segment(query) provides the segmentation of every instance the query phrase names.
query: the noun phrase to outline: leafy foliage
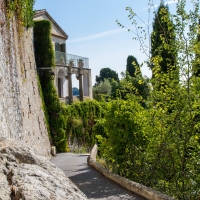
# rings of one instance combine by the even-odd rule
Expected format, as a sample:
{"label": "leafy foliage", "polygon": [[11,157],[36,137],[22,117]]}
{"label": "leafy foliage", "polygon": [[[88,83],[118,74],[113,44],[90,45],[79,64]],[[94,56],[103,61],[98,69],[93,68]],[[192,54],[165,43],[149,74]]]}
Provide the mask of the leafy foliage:
{"label": "leafy foliage", "polygon": [[197,39],[197,44],[195,49],[196,53],[196,63],[194,65],[194,75],[199,77],[200,75],[200,18],[199,20],[199,25]]}
{"label": "leafy foliage", "polygon": [[109,97],[111,93],[111,84],[109,80],[108,79],[104,79],[104,81],[100,82],[100,84],[93,87],[93,98],[99,101],[100,101],[106,98],[107,97]]}
{"label": "leafy foliage", "polygon": [[49,21],[43,20],[45,21],[39,21],[35,22],[34,27],[34,36],[35,54],[37,67],[45,67],[48,69],[40,69],[38,73],[44,99],[45,106],[49,114],[45,113],[46,121],[49,122],[49,126],[52,140],[52,144],[56,146],[58,151],[67,151],[67,145],[66,122],[66,116],[63,108],[59,100],[56,90],[54,86],[54,80],[49,70],[54,66],[54,53],[52,43],[50,38],[51,24]]}
{"label": "leafy foliage", "polygon": [[99,85],[101,81],[102,82],[105,80],[103,79],[107,79],[109,80],[113,79],[117,81],[119,81],[118,74],[117,75],[116,71],[112,70],[109,68],[102,68],[100,71],[100,75],[98,76],[96,76],[96,85]]}
{"label": "leafy foliage", "polygon": [[[190,199],[191,194],[195,194],[197,199],[199,198],[200,194],[197,188],[199,188],[199,167],[197,163],[199,159],[198,153],[200,147],[198,142],[199,134],[195,129],[199,126],[199,120],[194,121],[193,117],[195,112],[199,113],[199,110],[193,110],[194,108],[191,104],[190,100],[188,101],[185,99],[192,98],[196,99],[196,92],[194,91],[188,94],[187,88],[182,86],[178,88],[170,88],[166,89],[164,94],[160,94],[155,92],[154,96],[158,95],[160,100],[163,95],[162,102],[159,101],[156,105],[149,110],[149,120],[150,126],[149,133],[151,133],[153,137],[149,146],[148,153],[150,158],[149,163],[151,167],[150,180],[149,184],[159,190],[167,193],[180,199]],[[172,107],[171,112],[168,111],[169,106]],[[199,101],[197,101],[195,105],[199,105]],[[156,179],[156,182],[152,181]]]}
{"label": "leafy foliage", "polygon": [[50,35],[51,29],[51,23],[47,20],[41,20],[39,21],[35,21],[34,24],[34,40],[35,52],[36,62],[37,68],[50,68],[55,66],[54,53],[53,46],[51,40],[51,33]]}
{"label": "leafy foliage", "polygon": [[[161,2],[160,6],[155,14],[154,22],[153,23],[153,31],[151,35],[151,67],[153,75],[153,84],[155,88],[156,89],[160,89],[160,87],[164,86],[165,82],[165,78],[164,75],[167,74],[170,79],[174,81],[176,80],[178,82],[179,78],[179,74],[177,63],[177,48],[175,44],[176,44],[175,29],[174,25],[170,17],[168,6]],[[160,76],[157,75],[159,74]]]}
{"label": "leafy foliage", "polygon": [[[157,29],[153,31],[152,36],[159,35],[153,40],[160,39],[160,46],[158,41],[153,44],[152,53],[149,62],[153,68],[154,79],[151,81],[154,85],[154,90],[150,91],[150,96],[146,99],[148,107],[144,108],[140,106],[137,96],[131,94],[134,90],[132,82],[130,78],[123,79],[123,89],[128,88],[126,96],[126,101],[120,99],[108,102],[107,111],[103,119],[99,119],[97,123],[99,127],[103,127],[104,135],[99,135],[100,149],[101,156],[106,160],[107,167],[114,172],[168,194],[178,199],[200,199],[200,141],[199,137],[200,117],[200,102],[199,98],[200,80],[199,76],[192,76],[196,65],[199,64],[198,55],[199,49],[197,37],[199,27],[197,19],[199,19],[199,0],[192,1],[193,7],[193,11],[186,12],[185,8],[186,0],[181,0],[177,2],[177,8],[176,15],[171,15],[176,26],[172,25],[168,10],[161,9],[159,20],[165,29],[161,30]],[[129,17],[135,25],[136,14],[129,7]],[[177,74],[177,70],[180,70],[180,81],[178,81]],[[141,42],[141,36],[136,34]],[[172,39],[167,37],[172,35]],[[175,42],[167,42],[171,40]]]}
{"label": "leafy foliage", "polygon": [[89,149],[94,145],[96,141],[94,131],[93,133],[93,128],[96,123],[96,120],[102,117],[103,113],[104,103],[100,103],[94,100],[89,100],[82,102],[78,102],[71,105],[64,105],[63,107],[65,111],[66,121],[66,129],[70,143],[71,144],[73,144],[74,140],[75,137],[79,146],[83,146]]}
{"label": "leafy foliage", "polygon": [[126,69],[128,72],[130,76],[135,77],[137,72],[137,74],[141,74],[141,73],[137,59],[133,56],[131,55],[130,54],[127,58],[127,62]]}
{"label": "leafy foliage", "polygon": [[86,101],[69,105],[65,105],[61,104],[58,97],[57,92],[54,86],[54,80],[51,74],[51,69],[54,65],[54,53],[50,37],[51,25],[49,21],[44,20],[35,22],[34,29],[34,36],[35,51],[36,61],[38,68],[43,97],[44,97],[44,108],[46,120],[49,124],[51,134],[52,142],[57,148],[61,152],[69,150],[68,145],[68,140],[70,140],[72,144],[75,137],[80,145],[89,148],[94,145],[95,139],[93,132],[93,128],[96,119],[102,117],[102,111],[101,104],[95,101]]}
{"label": "leafy foliage", "polygon": [[33,8],[35,1],[36,0],[6,0],[7,13],[7,17],[8,19],[12,19],[13,16],[16,16],[18,24],[20,27],[25,26],[25,27],[29,27],[33,26],[33,19],[34,13]]}
{"label": "leafy foliage", "polygon": [[120,82],[112,81],[111,84],[112,88],[111,93],[111,97],[112,99],[116,99],[119,98],[124,100],[128,99],[132,96],[136,97],[140,103],[143,107],[146,107],[146,101],[150,93],[150,90],[149,79],[145,77],[142,77],[141,74],[137,74],[133,77],[132,77],[127,73],[122,73],[122,80],[121,78]]}
{"label": "leafy foliage", "polygon": [[[186,0],[182,0],[177,2],[177,13],[172,17],[175,24],[175,30],[168,12],[164,7],[161,11],[159,20],[166,29],[157,30],[152,33],[152,37],[161,31],[154,40],[156,45],[149,60],[153,68],[154,77],[152,83],[156,80],[159,87],[154,87],[154,90],[145,90],[146,85],[149,89],[149,80],[142,79],[141,75],[133,77],[124,74],[124,78],[120,82],[116,81],[111,81],[111,96],[116,93],[116,99],[106,102],[87,101],[66,106],[61,106],[53,88],[53,81],[46,70],[44,76],[40,79],[48,112],[51,130],[53,139],[62,151],[67,142],[67,137],[73,139],[74,137],[78,138],[78,143],[85,146],[94,144],[96,134],[100,147],[100,156],[104,158],[109,169],[116,173],[166,193],[178,199],[192,199],[196,200],[200,199],[200,112],[200,100],[199,96],[200,84],[200,78],[197,76],[193,76],[196,64],[199,64],[198,56],[199,48],[199,44],[196,38],[199,28],[197,20],[199,17],[199,0],[193,1],[193,6],[194,10],[187,13],[185,9]],[[177,69],[180,69],[180,82],[177,81]],[[135,15],[131,9],[130,19],[134,19]],[[141,106],[144,99],[147,106]],[[164,37],[169,35],[173,38]],[[169,41],[174,41],[173,45]],[[187,33],[182,30],[188,30]],[[158,41],[159,37],[162,41]],[[145,85],[141,85],[145,81]]]}
{"label": "leafy foliage", "polygon": [[[103,134],[98,135],[97,138],[99,139],[101,156],[106,159],[107,165],[114,172],[123,176],[134,179],[137,175],[137,170],[141,169],[139,164],[140,158],[140,154],[144,149],[147,143],[147,142],[144,130],[143,117],[142,112],[144,111],[142,107],[138,104],[137,100],[132,98],[130,101],[118,100],[114,100],[108,103],[107,107],[107,111],[103,119],[99,119],[97,123],[98,127],[101,123],[100,127],[104,127]],[[106,137],[104,136],[106,133]]]}

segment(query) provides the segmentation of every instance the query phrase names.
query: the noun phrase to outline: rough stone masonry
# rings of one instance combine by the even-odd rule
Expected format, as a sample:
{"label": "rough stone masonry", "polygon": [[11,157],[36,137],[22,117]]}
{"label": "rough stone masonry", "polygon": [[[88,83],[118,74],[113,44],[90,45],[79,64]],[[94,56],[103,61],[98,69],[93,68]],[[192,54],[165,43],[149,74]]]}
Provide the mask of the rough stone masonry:
{"label": "rough stone masonry", "polygon": [[15,17],[8,23],[5,14],[5,0],[0,0],[0,98],[0,185],[0,200],[18,200],[22,199],[27,200],[63,200],[70,199],[76,200],[87,199],[85,195],[66,177],[64,173],[49,161],[50,155],[50,145],[47,128],[38,85],[37,70],[35,62],[33,40],[33,30],[24,28],[20,30]]}
{"label": "rough stone masonry", "polygon": [[18,200],[22,199],[27,200],[69,200],[67,199],[76,200],[86,200],[87,198],[65,175],[63,171],[62,171],[49,161],[42,156],[37,155],[33,149],[19,141],[14,140],[12,139],[0,138],[0,200]]}
{"label": "rough stone masonry", "polygon": [[50,144],[43,110],[42,109],[42,103],[38,87],[37,72],[34,55],[33,36],[32,28],[20,30],[14,17],[8,24],[5,14],[5,0],[0,0],[0,97],[0,137],[7,137],[22,141],[33,147],[38,154],[46,157],[50,157]]}

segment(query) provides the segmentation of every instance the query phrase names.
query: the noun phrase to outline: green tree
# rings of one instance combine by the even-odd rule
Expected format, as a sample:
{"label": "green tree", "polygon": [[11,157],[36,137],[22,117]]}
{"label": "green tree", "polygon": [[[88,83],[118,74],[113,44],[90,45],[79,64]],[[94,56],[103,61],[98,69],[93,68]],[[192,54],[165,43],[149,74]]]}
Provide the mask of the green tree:
{"label": "green tree", "polygon": [[119,82],[115,81],[116,80],[111,81],[111,87],[112,85],[111,91],[111,95],[112,99],[120,98],[125,100],[126,99],[127,99],[129,95],[134,95],[138,96],[140,100],[139,100],[142,105],[145,106],[145,104],[144,103],[147,98],[149,94],[149,86],[148,84],[149,80],[146,76],[146,78],[142,77],[142,75],[139,64],[138,64],[137,60],[134,56],[130,55],[127,58],[126,73],[121,72],[122,78]]}
{"label": "green tree", "polygon": [[121,72],[122,77],[120,81],[119,82],[112,80],[111,83],[111,97],[112,99],[116,99],[120,98],[121,99],[126,100],[130,98],[130,96],[135,96],[143,107],[146,107],[146,101],[150,93],[150,89],[149,78],[147,77],[142,77],[142,75],[137,73],[136,74],[134,77],[130,76],[128,72],[126,71],[125,73]]}
{"label": "green tree", "polygon": [[[100,144],[100,154],[106,161],[106,166],[114,172],[122,176],[126,177],[135,181],[141,182],[142,177],[137,174],[145,174],[142,170],[143,164],[141,161],[143,156],[143,152],[147,144],[147,139],[146,134],[144,130],[145,126],[145,121],[143,115],[145,110],[138,104],[137,99],[133,96],[134,97],[126,101],[119,99],[111,101],[107,104],[106,111],[107,111],[104,115],[104,119],[98,120],[95,126],[95,132],[98,134],[97,137]],[[100,127],[104,127],[103,134],[96,130],[96,126],[98,126],[101,125]]]}
{"label": "green tree", "polygon": [[[175,30],[174,24],[173,23],[171,19],[171,17],[168,6],[164,5],[163,1],[162,1],[158,8],[158,9],[155,14],[155,17],[153,23],[153,31],[151,35],[151,67],[153,76],[153,84],[155,89],[159,89],[166,84],[165,79],[167,78],[163,75],[167,74],[170,79],[175,81],[178,82],[178,72],[179,74],[177,63],[177,51],[175,43],[176,43]],[[157,64],[154,63],[157,62]]]}
{"label": "green tree", "polygon": [[[158,53],[153,57],[149,56],[149,61],[152,67],[154,76],[152,82],[154,85],[154,89],[151,93],[149,100],[149,109],[146,109],[141,119],[146,119],[148,123],[144,123],[144,131],[147,135],[147,146],[143,150],[137,163],[141,164],[140,169],[143,171],[138,171],[139,176],[137,180],[146,185],[168,194],[178,199],[184,200],[191,199],[200,199],[200,166],[198,161],[200,160],[200,137],[198,131],[200,127],[200,123],[199,119],[200,113],[199,109],[200,105],[199,93],[200,87],[200,77],[196,76],[192,76],[194,67],[198,63],[197,54],[199,51],[197,37],[199,26],[198,24],[200,0],[191,1],[192,10],[186,10],[186,0],[178,0],[176,6],[176,14],[171,16],[175,25],[172,26],[171,20],[167,15],[163,15],[160,19],[161,24],[171,25],[160,34],[162,45],[156,47],[154,51]],[[143,49],[143,42],[141,32],[147,37],[149,24],[146,30],[138,26],[135,19],[136,15],[130,7],[126,9],[130,11],[129,16],[136,28],[135,34]],[[176,40],[172,39],[173,43],[168,42],[167,37],[171,32],[174,27],[174,37],[176,34]],[[171,54],[172,58],[176,58],[174,63],[170,60],[166,60],[167,54]],[[180,69],[180,83],[176,77],[176,69]],[[127,112],[116,110],[116,114],[122,113],[127,114]],[[108,156],[108,160],[115,161],[116,159]],[[167,62],[166,68],[164,68],[163,59]],[[130,171],[128,170],[125,175],[129,178]],[[116,128],[116,133],[112,133],[114,138],[118,133]],[[161,9],[161,14],[165,13],[165,9]],[[107,152],[102,149],[102,155]],[[153,31],[152,36],[158,32]],[[166,55],[161,53],[166,50]],[[131,134],[134,135],[134,127]],[[114,166],[120,166],[116,162]],[[139,170],[135,166],[133,170]],[[124,159],[129,156],[124,155]],[[122,127],[126,128],[127,125]],[[158,83],[156,86],[156,80]]]}
{"label": "green tree", "polygon": [[113,80],[119,81],[118,73],[115,72],[117,71],[112,70],[109,68],[102,68],[100,71],[100,75],[98,76],[96,76],[96,85],[97,85],[101,84],[99,83],[105,80],[103,79],[109,79],[107,80],[115,79]]}
{"label": "green tree", "polygon": [[100,84],[97,85],[93,87],[93,98],[99,101],[100,101],[106,97],[106,98],[110,96],[111,92],[111,83],[108,79],[104,79],[104,81],[101,81]]}
{"label": "green tree", "polygon": [[200,77],[200,18],[199,21],[199,26],[197,38],[197,44],[195,49],[196,51],[196,58],[194,68],[194,75]]}
{"label": "green tree", "polygon": [[130,54],[127,58],[127,62],[126,69],[130,76],[135,77],[136,75],[136,73],[142,74],[141,73],[137,59],[133,56],[131,55]]}

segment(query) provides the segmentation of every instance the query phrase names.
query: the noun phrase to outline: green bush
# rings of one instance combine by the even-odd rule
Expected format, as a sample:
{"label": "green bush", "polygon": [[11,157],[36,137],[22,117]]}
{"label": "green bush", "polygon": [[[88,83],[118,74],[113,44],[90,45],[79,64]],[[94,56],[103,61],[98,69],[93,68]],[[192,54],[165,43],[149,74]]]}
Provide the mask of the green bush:
{"label": "green bush", "polygon": [[98,128],[96,132],[98,133],[100,128],[102,129],[102,134],[97,135],[100,145],[100,152],[102,157],[106,160],[107,164],[113,172],[126,177],[134,180],[138,180],[138,171],[141,171],[142,162],[140,164],[142,152],[145,150],[147,144],[146,133],[144,132],[145,122],[143,118],[144,114],[144,110],[134,98],[130,101],[120,100],[116,100],[110,101],[107,105],[107,112],[105,112],[104,119],[99,119],[97,124]]}
{"label": "green bush", "polygon": [[56,146],[58,150],[62,152],[69,150],[68,145],[68,140],[73,141],[73,138],[77,138],[78,144],[91,148],[95,142],[95,138],[93,132],[93,127],[97,118],[101,117],[102,111],[101,104],[95,101],[87,101],[71,104],[73,105],[64,105],[60,103],[54,84],[54,80],[50,72],[55,63],[54,60],[54,53],[50,36],[51,26],[51,22],[44,20],[42,21],[36,21],[34,25],[34,37],[35,51],[36,63],[38,68],[38,72],[41,86],[42,94],[44,98],[44,103],[43,107],[45,112],[46,120],[49,124],[50,133],[52,140],[52,144]]}
{"label": "green bush", "polygon": [[97,119],[103,116],[103,103],[100,103],[94,100],[89,100],[82,102],[78,102],[71,105],[65,105],[64,108],[66,114],[67,120],[66,119],[67,123],[66,129],[68,134],[68,136],[71,141],[72,144],[75,137],[76,138],[79,146],[84,146],[90,149],[95,143],[95,135],[93,129]]}
{"label": "green bush", "polygon": [[55,66],[54,56],[54,52],[51,40],[51,23],[45,19],[41,21],[36,21],[34,24],[34,37],[35,55],[41,87],[42,93],[41,95],[44,99],[44,103],[43,107],[45,112],[46,121],[50,131],[51,139],[51,143],[57,147],[57,150],[62,152],[68,150],[67,136],[66,129],[66,114],[59,100],[54,84],[54,80],[51,74],[51,68]]}

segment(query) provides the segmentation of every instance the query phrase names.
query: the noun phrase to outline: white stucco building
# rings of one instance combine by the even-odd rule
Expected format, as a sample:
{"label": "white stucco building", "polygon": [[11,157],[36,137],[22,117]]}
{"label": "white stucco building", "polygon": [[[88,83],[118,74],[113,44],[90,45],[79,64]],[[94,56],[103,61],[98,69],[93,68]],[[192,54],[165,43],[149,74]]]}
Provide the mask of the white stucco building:
{"label": "white stucco building", "polygon": [[52,41],[55,51],[55,56],[56,66],[54,70],[55,76],[55,84],[60,100],[63,101],[71,103],[73,102],[72,86],[72,82],[71,75],[74,73],[79,81],[79,98],[81,101],[85,98],[89,98],[88,97],[92,99],[92,94],[91,69],[89,69],[89,59],[84,57],[68,54],[67,55],[66,46],[66,42],[68,38],[68,36],[62,29],[54,20],[48,13],[46,10],[37,10],[35,16],[34,15],[34,20],[47,20],[51,22],[52,26],[51,35]]}

